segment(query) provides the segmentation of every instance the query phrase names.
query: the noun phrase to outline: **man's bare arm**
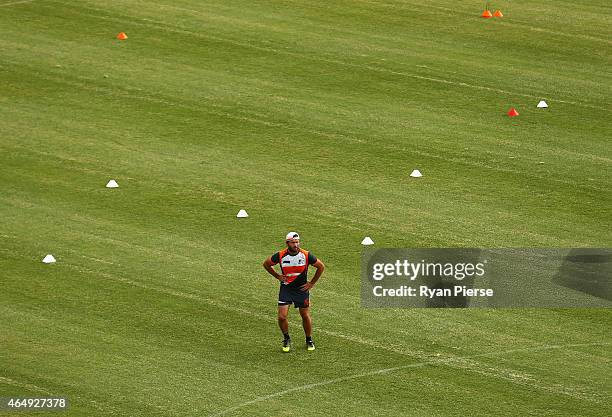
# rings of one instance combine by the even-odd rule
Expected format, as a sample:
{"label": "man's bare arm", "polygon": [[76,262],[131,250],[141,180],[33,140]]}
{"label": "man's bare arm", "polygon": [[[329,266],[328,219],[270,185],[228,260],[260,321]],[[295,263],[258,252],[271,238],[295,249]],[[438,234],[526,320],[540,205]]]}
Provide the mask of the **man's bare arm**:
{"label": "man's bare arm", "polygon": [[308,282],[299,288],[303,291],[307,291],[311,289],[319,279],[323,273],[325,269],[325,265],[319,260],[312,265],[312,266],[316,268],[317,270],[314,276],[311,280],[312,281]]}
{"label": "man's bare arm", "polygon": [[272,261],[271,257],[269,257],[264,261],[263,266],[269,274],[280,281],[284,282],[287,278],[285,275],[279,274],[275,271],[273,267],[276,264]]}

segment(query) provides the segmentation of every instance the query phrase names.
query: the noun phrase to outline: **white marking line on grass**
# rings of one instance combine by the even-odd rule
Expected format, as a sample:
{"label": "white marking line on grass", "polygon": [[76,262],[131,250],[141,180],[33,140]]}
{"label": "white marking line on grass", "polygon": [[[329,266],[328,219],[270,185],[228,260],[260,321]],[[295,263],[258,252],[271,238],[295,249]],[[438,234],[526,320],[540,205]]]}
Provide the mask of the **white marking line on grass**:
{"label": "white marking line on grass", "polygon": [[[110,261],[108,261],[101,259],[84,255],[78,255],[85,259],[87,259],[91,261],[97,262],[109,265],[115,265],[115,263]],[[72,253],[76,253],[78,252],[72,251],[70,252]]]}
{"label": "white marking line on grass", "polygon": [[[601,403],[598,399],[591,396],[586,396],[573,392],[562,386],[540,384],[523,375],[518,375],[512,370],[497,369],[493,367],[478,363],[465,364],[469,359],[515,352],[576,347],[581,346],[608,345],[612,343],[569,344],[565,345],[548,345],[530,348],[522,348],[506,351],[485,353],[461,357],[455,356],[427,359],[427,352],[407,351],[388,346],[357,336],[343,334],[319,328],[319,332],[329,334],[339,338],[375,347],[399,354],[415,358],[423,361],[417,364],[413,364],[345,377],[337,379],[339,381],[358,378],[364,376],[389,372],[400,369],[433,364],[440,364],[460,369],[469,372],[475,372],[487,377],[503,379],[511,383],[567,396],[596,403]],[[99,275],[109,279],[144,289],[178,297],[193,300],[233,312],[239,312],[250,317],[256,317],[266,320],[276,320],[267,314],[256,311],[252,311],[230,303],[226,304],[202,297],[198,294],[188,293],[178,290],[150,285],[123,277],[98,271],[91,270],[82,266],[64,263],[65,266],[78,271]],[[336,379],[332,382],[324,381],[310,385],[314,386],[327,385],[336,381]],[[483,369],[475,369],[475,365],[479,366]]]}
{"label": "white marking line on grass", "polygon": [[461,357],[457,357],[438,359],[389,368],[380,369],[314,383],[304,385],[262,396],[257,397],[253,399],[226,409],[214,414],[208,416],[215,417],[226,415],[241,408],[257,403],[298,391],[302,391],[346,381],[388,373],[411,368],[423,367],[429,365],[444,364],[446,362],[458,359],[469,359],[479,357],[492,356],[492,357],[519,352],[531,352],[541,350],[563,349],[567,348],[587,346],[608,345],[612,343],[594,343],[557,345],[550,345],[501,351],[491,352]]}
{"label": "white marking line on grass", "polygon": [[19,1],[16,1],[8,3],[0,4],[0,7],[3,7],[8,6],[21,4],[35,2],[33,1],[38,1],[36,0],[23,0]]}
{"label": "white marking line on grass", "polygon": [[0,376],[0,383],[4,382],[5,383],[14,386],[40,392],[50,396],[56,396],[52,392],[46,389],[33,384],[19,382],[9,378]]}

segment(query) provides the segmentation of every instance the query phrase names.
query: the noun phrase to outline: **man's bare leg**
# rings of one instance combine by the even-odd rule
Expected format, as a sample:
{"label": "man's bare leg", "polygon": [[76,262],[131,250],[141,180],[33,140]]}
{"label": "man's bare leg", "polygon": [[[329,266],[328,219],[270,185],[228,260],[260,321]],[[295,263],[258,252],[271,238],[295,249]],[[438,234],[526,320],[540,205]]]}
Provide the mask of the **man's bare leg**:
{"label": "man's bare leg", "polygon": [[312,320],[310,314],[310,307],[305,307],[299,309],[306,338],[306,345],[309,352],[315,350],[314,343],[312,339]]}
{"label": "man's bare leg", "polygon": [[288,334],[288,318],[287,320],[288,315],[289,305],[279,305],[278,308],[278,323],[281,330],[284,335]]}
{"label": "man's bare leg", "polygon": [[310,309],[309,307],[305,307],[303,308],[299,308],[299,311],[302,318],[302,322],[304,330],[305,336],[308,338],[312,336],[312,320],[310,314]]}
{"label": "man's bare leg", "polygon": [[291,341],[288,332],[288,321],[287,317],[288,315],[289,305],[278,305],[278,320],[279,326],[282,332],[284,337],[283,344],[283,349],[282,347],[283,352],[289,352],[291,348]]}

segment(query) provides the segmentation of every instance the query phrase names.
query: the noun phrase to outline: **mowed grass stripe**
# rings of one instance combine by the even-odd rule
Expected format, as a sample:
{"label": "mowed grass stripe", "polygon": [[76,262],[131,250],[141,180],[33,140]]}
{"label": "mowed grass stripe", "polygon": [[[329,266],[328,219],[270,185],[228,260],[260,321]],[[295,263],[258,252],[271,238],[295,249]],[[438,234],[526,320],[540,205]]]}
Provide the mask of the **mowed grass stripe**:
{"label": "mowed grass stripe", "polygon": [[[80,89],[86,89],[99,94],[151,101],[161,106],[166,105],[165,112],[175,113],[174,105],[197,114],[222,110],[216,114],[248,122],[259,123],[271,128],[301,128],[305,133],[327,136],[331,139],[353,141],[359,143],[376,140],[375,137],[357,137],[358,133],[347,135],[310,129],[305,126],[298,126],[304,122],[294,118],[285,121],[270,119],[271,113],[256,112],[249,108],[244,108],[234,97],[231,101],[214,95],[204,96],[200,95],[190,98],[176,95],[153,93],[142,88],[131,88],[126,85],[112,85],[93,77],[74,77],[63,73],[53,77],[45,77],[47,81],[61,86],[67,83]],[[601,152],[586,155],[578,137],[570,142],[566,140],[558,141],[562,131],[555,126],[556,120],[540,110],[529,111],[533,120],[526,123],[529,129],[522,131],[541,139],[537,142],[525,141],[518,142],[513,136],[517,129],[516,125],[502,122],[501,111],[478,117],[465,127],[472,129],[479,124],[484,125],[492,118],[498,119],[497,124],[498,132],[492,136],[490,131],[483,132],[473,131],[479,141],[479,146],[492,146],[495,138],[499,147],[498,135],[502,134],[508,138],[503,142],[528,150],[556,154],[562,152],[568,157],[574,157],[609,166],[610,158],[605,156],[607,152],[604,137],[607,130],[603,125],[600,133],[596,132],[590,139],[593,146],[601,145]],[[433,107],[426,110],[420,110],[420,117],[428,120],[437,116],[443,119],[445,128],[429,131],[424,129],[424,124],[410,119],[411,113],[409,109],[405,109],[406,120],[402,121],[399,114],[391,115],[380,114],[378,126],[387,126],[384,137],[392,142],[405,141],[416,127],[420,133],[446,135],[450,127],[464,122],[458,118],[459,114],[439,115],[440,109]],[[584,129],[584,114],[571,115],[568,124],[563,126],[566,132],[569,128],[576,135]],[[323,108],[313,108],[313,103],[300,103],[292,101],[293,106],[304,106],[304,111],[310,113],[331,111],[331,104]],[[437,148],[449,146],[444,141],[433,139]],[[399,128],[396,134],[390,135],[395,124]],[[235,111],[244,112],[245,116],[235,116]],[[276,113],[289,111],[279,107]],[[31,65],[21,70],[33,70]],[[245,88],[254,88],[251,84],[245,84]],[[389,150],[398,149],[387,144]],[[568,149],[570,144],[576,151]],[[563,121],[569,118],[564,114]],[[540,114],[535,120],[535,113]],[[239,81],[233,78],[232,83]]]}
{"label": "mowed grass stripe", "polygon": [[[445,49],[441,49],[445,31],[440,31],[435,43],[418,44],[418,39],[422,36],[422,32],[417,30],[423,24],[412,16],[406,16],[395,22],[391,23],[390,27],[397,27],[404,31],[412,30],[399,36],[400,46],[397,50],[386,50],[389,41],[385,40],[384,56],[395,55],[387,64],[400,64],[403,72],[391,71],[398,74],[420,76],[406,73],[406,66],[414,67],[413,61],[402,62],[407,56],[408,51],[418,48],[418,55],[430,61],[447,61],[447,66],[459,64],[461,68],[473,61],[479,64],[461,73],[464,83],[467,76],[472,81],[477,80],[472,87],[486,89],[487,82],[482,82],[491,74],[497,74],[496,83],[512,81],[511,85],[523,84],[527,81],[525,77],[532,69],[526,68],[519,74],[513,71],[503,76],[509,65],[499,65],[511,56],[513,46],[524,45],[519,57],[536,52],[532,64],[544,78],[540,78],[529,87],[530,92],[539,87],[545,82],[549,87],[558,84],[566,94],[570,89],[570,85],[582,82],[592,78],[595,84],[590,87],[586,85],[578,90],[584,98],[583,91],[587,90],[595,85],[602,86],[601,77],[609,77],[609,73],[601,72],[601,64],[607,59],[594,44],[585,41],[578,47],[572,42],[559,42],[555,39],[551,39],[551,45],[541,44],[536,48],[532,47],[533,35],[518,32],[526,39],[517,39],[517,32],[490,34],[491,29],[482,26],[482,21],[476,18],[464,23],[462,30],[454,32],[454,36]],[[309,60],[321,60],[325,50],[331,45],[329,61],[358,68],[357,62],[363,61],[364,67],[372,71],[390,71],[379,60],[372,61],[372,48],[363,48],[375,37],[377,32],[371,29],[380,27],[369,25],[358,43],[338,44],[334,43],[335,37],[330,37],[330,33],[346,26],[334,24],[324,27],[318,32],[312,28],[310,20],[293,43],[288,43],[295,28],[295,19],[300,17],[294,11],[285,17],[294,24],[285,28],[285,32],[274,36],[277,26],[260,24],[261,16],[260,12],[251,16],[253,20],[244,20],[245,13],[237,7],[234,11],[236,19],[216,25],[210,23],[217,18],[223,19],[226,15],[207,12],[201,13],[193,9],[184,9],[190,14],[178,18],[182,25],[197,17],[193,30],[189,31],[180,26],[173,27],[189,36],[203,37],[231,43],[235,46],[245,47],[278,54],[286,54]],[[480,28],[474,34],[474,38],[466,39],[459,48],[455,35],[463,33],[471,28]],[[218,34],[236,32],[236,27],[249,32],[249,38],[223,38]],[[570,78],[567,74],[571,71],[568,60],[578,53],[582,54],[574,63],[579,73]],[[171,29],[166,23],[145,18],[141,24]],[[557,75],[564,77],[558,83],[551,82],[560,62],[564,70]],[[108,8],[93,8],[102,17],[109,14]],[[132,16],[132,23],[136,22],[143,13],[142,9],[133,9],[139,14]],[[486,49],[479,49],[480,42],[494,38],[496,42],[483,45]],[[430,74],[424,73],[419,77],[448,83],[448,81],[432,78]],[[132,9],[126,4],[120,8],[122,14],[126,14]],[[280,45],[288,44],[283,47],[274,47],[269,38],[273,38]],[[320,38],[308,44],[308,37],[315,34]],[[338,57],[346,54],[351,61],[338,61]],[[360,20],[355,18],[350,28],[358,27]],[[437,19],[427,23],[435,23],[443,28],[446,26]],[[588,67],[589,72],[585,74],[585,64],[591,60],[593,65]],[[168,9],[181,12],[181,8],[169,5]],[[270,36],[261,39],[259,34],[262,30]],[[499,51],[494,48],[508,38],[508,43],[501,45]],[[327,16],[324,11],[318,10],[317,17]],[[602,95],[601,100],[607,100],[608,95]],[[548,94],[543,91],[535,98]],[[609,111],[609,106],[598,106]],[[366,55],[354,51],[368,52]],[[490,56],[495,56],[497,60],[491,60]],[[383,22],[387,27],[391,22]],[[461,54],[466,49],[469,54]],[[600,75],[593,78],[593,73]],[[472,78],[475,73],[479,78]],[[367,65],[376,62],[375,66]],[[352,37],[349,42],[355,42]],[[558,50],[567,47],[565,51]]]}
{"label": "mowed grass stripe", "polygon": [[[205,32],[201,30],[197,32],[189,32],[190,36],[195,36],[193,35],[201,36],[205,36],[214,37],[214,35],[207,34],[211,31],[209,30]],[[105,17],[102,15],[108,13],[106,9],[94,9],[103,14],[98,16],[94,15],[88,16],[93,19],[103,17]],[[256,46],[250,43],[246,43],[239,41],[234,41],[235,45],[247,46],[250,49]],[[286,49],[278,49],[274,50],[277,53],[291,53]],[[376,71],[386,71],[384,68],[370,67],[368,69]],[[132,20],[124,22],[127,24],[134,24],[135,20],[133,19],[139,19],[133,15]],[[312,57],[317,55],[311,55],[303,54],[302,58],[303,57],[312,59]],[[426,76],[422,76],[414,75],[425,79],[430,79],[434,80],[433,78]],[[77,11],[73,8],[69,8],[69,13],[74,13]],[[162,40],[157,36],[153,35],[153,39],[157,39],[158,43]],[[550,71],[546,70],[548,71],[544,71],[547,77],[550,79]],[[581,59],[581,66],[580,68],[584,69],[584,59]],[[546,93],[542,93],[539,95],[534,95],[530,97],[537,98],[541,97],[541,95]],[[539,85],[543,83],[540,81],[529,88],[533,89],[535,85]],[[262,46],[263,50],[271,51],[270,47],[263,47]],[[342,62],[343,65],[349,65],[353,66],[354,65],[347,62]],[[147,19],[142,25],[151,25],[151,23],[147,23],[148,21]],[[487,87],[482,87],[479,85],[475,85],[472,87],[483,88],[489,88]],[[584,91],[585,89],[590,88],[585,86],[580,89],[580,91]],[[567,90],[567,85],[564,81],[563,85],[565,90]],[[499,72],[503,67],[501,68],[497,68],[495,72]],[[392,71],[392,73],[403,74],[400,72]],[[178,58],[178,55],[174,54],[174,58]],[[547,84],[550,84],[550,80],[547,80]],[[599,108],[606,109],[606,107],[604,106]],[[447,82],[447,81],[437,79],[440,81]],[[486,75],[486,71],[481,74]],[[512,76],[508,78],[516,79]],[[521,77],[524,78],[524,73]],[[597,92],[597,89],[592,90]],[[220,38],[223,42],[224,39]],[[596,61],[599,63],[602,61]],[[475,71],[469,71],[472,73]],[[574,77],[574,83],[576,80]],[[596,104],[595,107],[599,107]],[[234,68],[239,68],[238,66]],[[604,76],[606,74],[601,74]],[[333,55],[336,56],[336,54]]]}
{"label": "mowed grass stripe", "polygon": [[[180,166],[185,166],[186,162],[198,169],[201,165],[203,169],[207,169],[196,161],[193,161],[196,163],[192,163],[187,159],[183,159],[181,158],[177,159],[173,156],[169,156],[169,161],[162,163],[159,167],[160,173],[155,180],[151,181],[148,185],[149,188],[153,187],[158,190],[155,194],[161,193],[165,193],[164,189],[167,187],[173,191],[173,192],[170,198],[174,199],[181,196],[183,187],[180,187],[181,184],[175,181],[171,181],[168,177],[163,177],[164,168],[166,164],[173,160],[179,161],[181,162]],[[212,193],[208,198],[212,197],[213,199],[217,199],[216,194],[214,188],[210,190],[210,182],[214,178],[208,177],[204,180],[205,175],[202,176],[202,180],[206,181],[209,185],[198,185],[198,179],[197,175],[193,175],[195,171],[191,171],[193,172],[189,172],[188,176],[194,179],[189,181],[194,183],[189,188],[197,192],[193,197],[194,203],[197,204],[198,199],[198,195],[204,196],[210,193]],[[411,188],[417,187],[421,187],[418,185],[406,184],[408,185],[399,185],[397,191],[390,191],[388,198],[391,199],[396,199],[402,195],[402,193],[407,192],[409,195],[415,191]],[[253,175],[249,174],[249,171],[254,170],[258,167],[254,166],[249,167],[249,161],[242,159],[238,165],[242,166],[244,164],[248,165],[237,170],[242,172],[236,178],[248,178],[253,179]],[[89,181],[85,183],[87,185],[80,186],[75,184],[75,188],[79,188],[83,187],[82,191],[85,192],[85,188],[90,187],[98,187],[101,182],[108,180],[101,175],[98,178],[94,179],[93,178]],[[459,189],[455,191],[447,190],[447,193],[452,193],[447,195],[447,197],[451,196],[455,198],[460,199],[460,201],[470,201],[470,197],[461,195],[463,190]],[[121,175],[126,176],[132,180],[129,181],[136,181],[136,183],[141,184],[143,180],[139,178],[135,179],[133,173],[129,173],[125,172],[122,174],[123,169],[118,169],[120,170],[115,170],[116,173]],[[363,220],[357,220],[348,215],[343,216],[341,215],[336,217],[338,220],[342,219],[347,226],[354,223],[356,221],[360,222]],[[589,212],[586,206],[584,213],[585,219],[583,220],[596,223],[598,221],[596,215],[592,216]],[[270,180],[270,175],[269,173],[264,176],[262,183],[265,187],[266,181],[267,178],[271,184],[276,182],[280,184],[282,181],[282,174],[279,174],[278,179],[274,180]],[[589,194],[584,194],[586,198],[581,202],[579,201],[576,203],[581,204],[585,201],[589,201],[590,199],[601,198],[602,196],[592,192],[589,192]],[[44,161],[45,156],[49,156],[54,157],[46,151],[27,151],[30,152],[34,152],[34,155],[39,155],[38,159]],[[384,224],[378,225],[367,221],[366,226],[370,227],[374,227],[383,230],[389,227]],[[412,214],[416,216],[421,218],[427,215],[427,210],[416,211],[412,209]],[[338,184],[337,180],[335,180],[330,183],[331,184],[330,191],[334,188],[335,184]],[[378,208],[383,210],[381,217],[386,215],[384,211],[389,209],[385,209],[385,205]],[[440,168],[436,168],[435,175],[439,175],[442,173]],[[419,189],[429,193],[429,188],[424,186]],[[35,172],[27,171],[23,171],[31,176],[37,174]],[[228,198],[232,199],[229,194],[227,197],[221,197],[223,201],[227,202]],[[436,217],[441,221],[444,221],[444,217],[438,214]],[[53,186],[53,181],[50,182],[47,180],[44,181],[51,187]],[[427,207],[427,203],[422,204],[420,203],[418,204],[425,209]],[[414,234],[414,230],[410,228],[410,230],[405,231],[410,234]],[[434,190],[431,190],[433,201],[435,201],[435,197]],[[234,197],[232,200],[236,203],[240,201],[240,199]],[[517,204],[524,200],[521,198],[516,198]],[[477,198],[482,198],[484,195],[480,191]],[[177,165],[173,163],[172,166],[172,170],[176,170]],[[274,200],[274,195],[276,190],[272,189],[272,199]],[[126,196],[125,202],[129,202],[131,197]],[[363,189],[363,185],[354,185],[360,189]],[[250,204],[256,204],[256,206],[261,206],[261,203],[256,203],[254,202]],[[374,186],[368,185],[368,189],[374,189]],[[320,190],[317,194],[318,197],[322,197]],[[512,217],[516,216],[504,210],[506,212]],[[183,180],[182,184],[184,184],[185,175],[182,175]],[[49,192],[53,193],[53,189],[49,187]],[[327,207],[333,207],[333,204],[330,199],[330,206]],[[154,154],[150,153],[151,158],[155,158]],[[363,203],[367,205],[367,200],[364,199]],[[214,183],[219,184],[218,180],[214,180]],[[107,170],[109,176],[112,170]],[[495,193],[490,197],[495,199]],[[352,205],[350,209],[354,209],[356,206]],[[167,158],[164,156],[162,156],[162,161]],[[117,212],[116,214],[121,216],[121,212]],[[64,167],[66,162],[65,160],[62,163]],[[389,183],[392,185],[396,182],[395,181]],[[333,199],[333,194],[328,198]],[[507,178],[503,178],[502,180],[507,181]],[[549,222],[554,221],[554,219],[550,219]],[[48,164],[51,162],[48,161],[44,164]],[[411,209],[411,206],[408,206],[407,209]],[[398,175],[403,175],[403,173],[398,173]],[[141,190],[142,185],[138,186]],[[237,203],[234,207],[238,208]],[[230,170],[233,170],[233,167],[230,167]],[[424,195],[419,198],[423,199]],[[376,168],[375,164],[372,168]],[[279,186],[281,190],[284,188]],[[230,214],[228,208],[228,216]],[[206,164],[210,163],[207,160]],[[106,209],[107,205],[103,207]],[[423,232],[426,233],[432,233],[430,232]],[[81,169],[77,169],[78,172]],[[355,171],[351,171],[351,175],[352,173]],[[229,207],[226,204],[225,207]],[[392,224],[391,227],[395,227]],[[364,229],[363,225],[361,228]],[[551,184],[551,189],[553,187]],[[402,225],[397,225],[400,227]],[[110,146],[112,147],[112,143]],[[486,193],[486,187],[485,190]]]}
{"label": "mowed grass stripe", "polygon": [[[118,176],[127,178],[123,185],[129,189],[113,194],[102,188],[109,177],[115,177],[109,169],[93,172],[87,167],[85,174],[79,167],[61,179],[39,178],[41,172],[18,168],[21,162],[17,161],[12,175],[19,173],[38,182],[41,191],[50,195],[54,200],[63,201],[63,194],[81,195],[84,199],[84,209],[96,212],[98,216],[120,219],[130,219],[130,213],[137,212],[144,216],[139,223],[165,219],[171,224],[174,218],[180,215],[185,226],[176,231],[188,230],[191,237],[195,225],[207,222],[209,218],[225,219],[224,224],[235,222],[233,216],[240,206],[241,201],[258,210],[262,220],[270,226],[274,226],[274,217],[264,203],[244,199],[232,194],[220,193],[220,178],[205,176],[201,179],[190,170],[182,175],[182,181],[162,177],[166,162],[160,166],[161,172],[152,179],[134,178],[134,173],[117,170]],[[360,206],[359,213],[368,214],[366,218],[340,212],[333,202],[339,197],[331,190],[336,182],[332,182],[329,196],[322,194],[320,189],[312,194],[312,198],[318,198],[325,206],[321,213],[330,222],[322,222],[324,217],[312,221],[314,225],[324,223],[347,230],[357,241],[361,231],[373,228],[393,229],[405,227],[407,235],[420,241],[432,236],[433,230],[414,223],[406,224],[390,221],[388,226],[376,224],[375,219],[385,220],[386,216],[392,216],[397,209],[390,209],[393,205],[382,204],[376,205],[377,211],[373,212],[368,209],[371,204],[366,201],[354,203],[348,208],[354,212]],[[24,150],[21,155],[32,154],[30,161],[40,167],[47,166],[45,172],[55,172],[59,174],[69,160],[55,157],[47,151]],[[454,213],[454,209],[440,207],[441,213],[429,211],[426,201],[419,203],[422,210],[406,207],[415,219],[431,218],[435,221],[451,224],[445,217],[447,213]],[[400,188],[399,192],[378,193],[381,201],[402,201],[401,189],[410,194],[414,186],[397,184]],[[597,232],[597,217],[584,210],[584,226],[592,222]],[[282,173],[276,180],[270,180],[269,172],[261,181],[257,181],[253,184],[282,183]],[[253,178],[249,168],[242,167],[238,181],[251,176],[250,182]],[[453,192],[457,198],[469,203],[470,197],[460,195],[466,189]],[[270,197],[275,201],[278,191],[290,190],[290,186],[279,186]],[[517,215],[506,211],[510,228]],[[437,207],[435,193],[431,190],[431,206]],[[88,196],[99,196],[99,201],[93,205]],[[192,164],[190,160],[179,160],[182,167]],[[556,223],[557,219],[549,219],[546,228]],[[306,215],[309,207],[296,209]],[[75,209],[72,203],[65,208],[70,212]],[[185,178],[193,177],[190,184],[186,186]],[[196,160],[193,168],[198,169],[201,165]],[[472,225],[472,221],[467,221],[464,227]],[[429,188],[423,187],[423,191],[429,194]],[[533,231],[524,230],[532,236]],[[210,205],[211,200],[219,203]],[[152,153],[150,161],[156,157]],[[594,193],[590,198],[598,198]],[[490,227],[498,227],[492,222]],[[566,227],[561,222],[558,227]],[[122,201],[119,207],[116,201]],[[358,190],[364,187],[356,186]],[[374,187],[368,187],[367,192]],[[499,217],[499,212],[493,215]],[[173,164],[173,171],[177,165]],[[480,199],[483,194],[479,192]]]}

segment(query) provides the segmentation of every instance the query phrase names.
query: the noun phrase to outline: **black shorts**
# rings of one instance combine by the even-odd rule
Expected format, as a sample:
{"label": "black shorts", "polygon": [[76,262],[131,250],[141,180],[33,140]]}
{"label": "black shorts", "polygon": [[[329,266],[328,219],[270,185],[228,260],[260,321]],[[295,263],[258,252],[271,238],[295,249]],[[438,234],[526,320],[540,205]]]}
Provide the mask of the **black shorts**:
{"label": "black shorts", "polygon": [[310,304],[309,299],[309,292],[302,291],[298,288],[293,288],[286,286],[288,285],[281,284],[279,292],[278,303],[279,306],[284,305],[288,305],[293,304],[295,308],[302,308],[309,307]]}

